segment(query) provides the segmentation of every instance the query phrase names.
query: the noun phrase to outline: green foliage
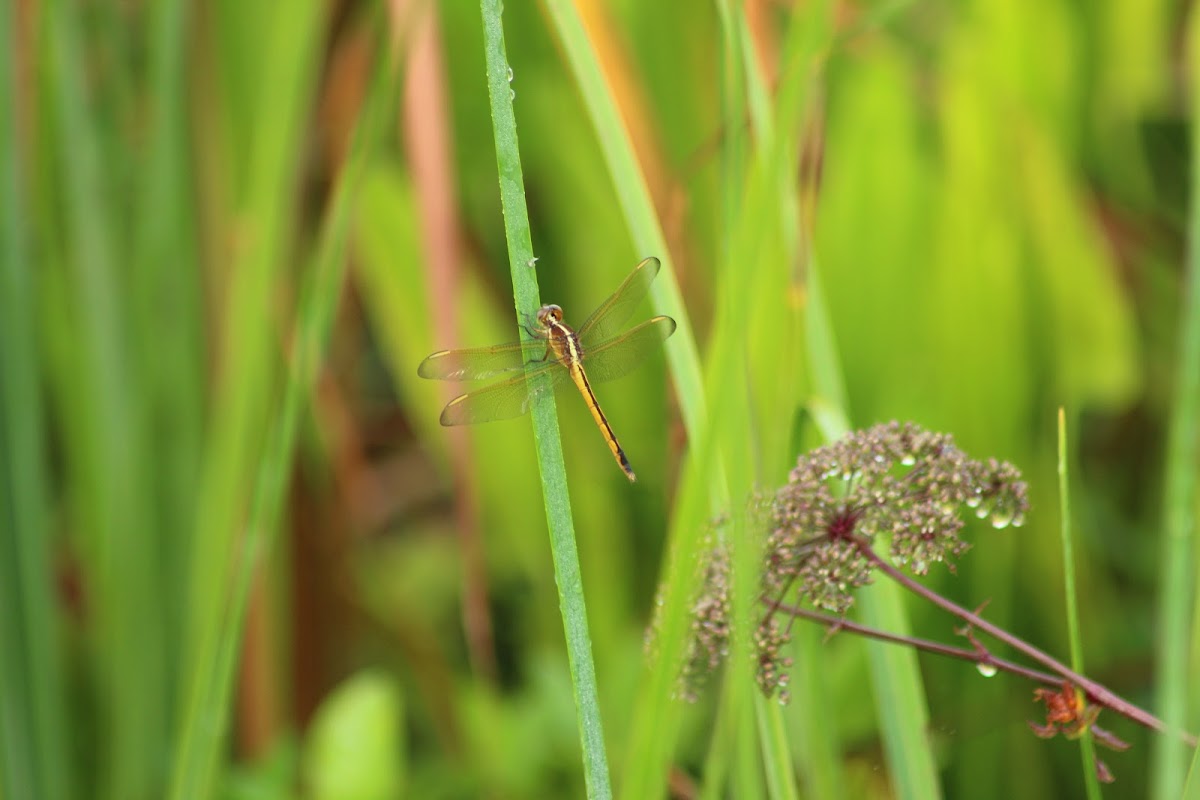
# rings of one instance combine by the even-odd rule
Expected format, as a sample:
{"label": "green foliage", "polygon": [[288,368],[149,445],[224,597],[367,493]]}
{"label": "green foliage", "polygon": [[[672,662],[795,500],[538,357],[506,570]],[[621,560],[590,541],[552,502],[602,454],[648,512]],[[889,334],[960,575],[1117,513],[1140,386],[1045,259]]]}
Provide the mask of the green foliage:
{"label": "green foliage", "polygon": [[402,760],[398,757],[404,748],[402,729],[403,716],[399,693],[389,675],[365,673],[355,676],[330,694],[312,723],[307,736],[305,763],[305,782],[309,796],[317,800],[386,800],[403,795]]}
{"label": "green foliage", "polygon": [[[968,525],[957,574],[931,569],[927,585],[1027,639],[1187,729],[1200,727],[1195,693],[1198,322],[1195,20],[1180,63],[1178,4],[1155,0],[814,3],[504,3],[504,52],[473,3],[215,3],[50,1],[0,10],[0,718],[0,797],[292,797],[302,783],[371,796],[575,797],[613,785],[621,796],[788,797],[1085,797],[1075,746],[1031,736],[1029,683],[795,622],[789,706],[765,700],[754,689],[755,549],[745,498],[783,485],[799,454],[847,431],[898,418],[953,434],[964,450],[1017,463],[1031,486],[1027,526],[1001,533]],[[640,478],[628,484],[575,396],[535,412],[533,440],[526,420],[447,431],[436,420],[453,391],[415,375],[429,351],[513,340],[513,315],[553,300],[576,322],[646,255],[664,262],[647,307],[679,323],[661,358],[596,391]],[[732,661],[694,706],[675,699],[704,538],[718,514],[730,514]],[[1099,721],[1133,746],[1103,757],[1117,778],[1106,797],[1180,797],[1191,751],[1105,713]],[[946,640],[947,624],[879,580],[856,596],[857,621]],[[1057,518],[1056,468],[1069,462],[1071,518]],[[1055,411],[1071,421],[1070,448],[1056,452]],[[1061,525],[1074,551],[1052,544]]]}

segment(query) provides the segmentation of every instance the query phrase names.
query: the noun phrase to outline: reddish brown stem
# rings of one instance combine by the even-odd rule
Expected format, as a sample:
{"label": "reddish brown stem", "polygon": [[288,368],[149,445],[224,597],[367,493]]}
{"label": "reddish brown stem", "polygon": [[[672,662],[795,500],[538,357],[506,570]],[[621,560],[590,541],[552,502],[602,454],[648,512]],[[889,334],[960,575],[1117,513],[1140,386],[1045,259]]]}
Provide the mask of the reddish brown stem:
{"label": "reddish brown stem", "polygon": [[[1148,728],[1161,733],[1172,733],[1160,719],[1127,701],[1104,686],[1076,672],[1048,654],[920,584],[878,555],[866,539],[855,537],[854,541],[860,553],[883,572],[909,590],[999,641],[1009,646],[1082,689],[1089,700]],[[1180,730],[1179,735],[1191,747],[1197,746],[1197,738],[1189,732]]]}
{"label": "reddish brown stem", "polygon": [[971,649],[956,647],[931,640],[894,634],[857,623],[843,617],[838,617],[775,601],[765,596],[761,600],[771,608],[797,618],[801,618],[827,625],[834,630],[844,630],[873,639],[912,647],[919,650],[943,656],[969,661],[985,667],[989,666],[1001,671],[1017,675],[1048,686],[1061,686],[1062,678],[1056,675],[1036,670],[996,656],[982,646]]}

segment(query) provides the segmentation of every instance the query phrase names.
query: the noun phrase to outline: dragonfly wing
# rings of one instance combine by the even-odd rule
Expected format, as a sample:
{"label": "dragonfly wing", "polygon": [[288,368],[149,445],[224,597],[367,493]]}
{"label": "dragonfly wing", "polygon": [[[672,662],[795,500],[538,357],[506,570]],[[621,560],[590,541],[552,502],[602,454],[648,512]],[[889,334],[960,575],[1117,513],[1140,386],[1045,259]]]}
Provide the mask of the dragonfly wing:
{"label": "dragonfly wing", "polygon": [[418,368],[418,376],[430,379],[456,381],[487,379],[522,370],[526,360],[544,360],[547,355],[547,342],[536,341],[516,342],[490,347],[440,351],[432,354],[422,361]]}
{"label": "dragonfly wing", "polygon": [[[559,362],[555,361],[538,367],[530,372],[514,375],[500,382],[457,397],[448,403],[440,417],[441,424],[445,426],[467,425],[514,418],[526,414],[534,398],[547,391],[552,391],[569,379],[570,372]],[[545,381],[535,380],[536,376],[545,375]]]}
{"label": "dragonfly wing", "polygon": [[584,349],[583,366],[590,380],[595,383],[618,379],[632,371],[650,355],[660,349],[662,344],[676,329],[676,322],[668,316],[657,316],[631,329],[624,334],[594,347]]}
{"label": "dragonfly wing", "polygon": [[659,272],[661,265],[657,258],[650,257],[639,263],[618,289],[595,310],[577,329],[577,333],[586,346],[587,342],[601,343],[616,336],[645,297],[652,282]]}

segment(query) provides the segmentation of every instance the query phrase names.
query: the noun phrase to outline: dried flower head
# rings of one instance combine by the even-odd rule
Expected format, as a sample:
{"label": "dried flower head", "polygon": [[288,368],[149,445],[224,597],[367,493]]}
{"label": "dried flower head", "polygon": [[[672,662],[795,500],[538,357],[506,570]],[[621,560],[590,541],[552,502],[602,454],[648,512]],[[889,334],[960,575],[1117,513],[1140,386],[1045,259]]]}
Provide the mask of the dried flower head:
{"label": "dried flower head", "polygon": [[793,663],[792,659],[784,653],[791,636],[787,629],[780,626],[777,616],[772,614],[767,616],[761,624],[756,628],[754,642],[757,659],[756,679],[762,692],[768,697],[777,694],[780,703],[786,703],[790,696],[787,686],[790,679],[789,670]]}
{"label": "dried flower head", "polygon": [[[755,634],[758,682],[765,694],[785,697],[790,660],[783,655],[788,626],[779,624],[779,603],[790,602],[789,592],[817,607],[842,615],[853,605],[853,591],[871,580],[873,547],[880,538],[887,542],[892,561],[921,576],[937,561],[950,567],[970,546],[959,537],[965,509],[990,519],[995,528],[1022,524],[1028,507],[1026,488],[1014,466],[994,460],[974,461],[959,451],[949,435],[926,431],[915,425],[892,422],[849,434],[841,440],[801,456],[787,483],[771,499],[755,498],[750,507],[767,532],[763,557],[762,596],[770,605]],[[693,606],[692,639],[684,672],[685,694],[690,696],[722,661],[729,645],[729,552],[719,543],[712,550],[698,599]]]}
{"label": "dried flower head", "polygon": [[1051,738],[1060,733],[1069,739],[1077,739],[1094,724],[1100,712],[1100,707],[1087,704],[1069,681],[1064,681],[1058,690],[1043,688],[1034,689],[1034,701],[1044,703],[1046,710],[1046,723],[1042,725],[1029,721],[1029,727],[1040,738]]}
{"label": "dried flower head", "polygon": [[[1069,739],[1077,739],[1089,731],[1096,742],[1117,751],[1123,751],[1129,748],[1129,744],[1108,731],[1095,724],[1101,710],[1100,706],[1087,703],[1080,692],[1068,681],[1064,681],[1058,690],[1043,688],[1035,689],[1033,695],[1034,701],[1043,703],[1046,711],[1046,722],[1042,725],[1029,720],[1028,725],[1034,734],[1040,738],[1048,739],[1060,734]],[[1094,763],[1098,778],[1103,783],[1112,783],[1116,779],[1105,762],[1097,758]]]}
{"label": "dried flower head", "polygon": [[842,614],[853,604],[853,590],[869,581],[872,572],[864,551],[879,537],[889,538],[892,561],[919,575],[926,574],[931,564],[941,562],[950,566],[970,546],[960,538],[963,509],[972,509],[978,517],[989,517],[996,528],[1022,524],[1027,510],[1026,488],[1014,466],[994,460],[975,462],[958,449],[949,435],[925,431],[915,425],[892,422],[854,433],[802,457],[777,495],[774,523],[768,539],[768,574],[764,576],[765,587],[774,596],[793,584],[813,605]]}
{"label": "dried flower head", "polygon": [[704,685],[709,677],[720,665],[728,651],[730,631],[729,564],[728,552],[724,545],[718,544],[713,546],[712,557],[706,562],[702,585],[703,589],[691,608],[691,634],[682,674],[682,694],[687,700],[694,701],[698,692]]}

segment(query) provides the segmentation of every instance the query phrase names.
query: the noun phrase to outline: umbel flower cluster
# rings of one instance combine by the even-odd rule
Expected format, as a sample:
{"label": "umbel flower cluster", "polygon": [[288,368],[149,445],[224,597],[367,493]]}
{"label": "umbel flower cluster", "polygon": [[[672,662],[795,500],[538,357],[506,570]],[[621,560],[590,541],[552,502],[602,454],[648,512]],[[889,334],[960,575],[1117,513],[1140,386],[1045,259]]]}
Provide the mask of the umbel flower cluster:
{"label": "umbel flower cluster", "polygon": [[[914,424],[894,422],[851,433],[837,442],[801,456],[786,485],[766,500],[766,529],[760,596],[767,609],[755,633],[759,686],[768,696],[778,692],[785,701],[788,660],[783,654],[791,621],[780,604],[810,605],[842,616],[853,606],[855,589],[869,582],[879,565],[879,552],[885,544],[892,563],[916,575],[925,575],[932,564],[941,562],[953,571],[955,561],[970,547],[960,536],[966,514],[989,520],[993,528],[1022,525],[1028,506],[1025,486],[1017,469],[1006,462],[973,460],[956,447],[950,435],[926,431]],[[685,693],[690,695],[721,662],[729,646],[729,553],[725,544],[715,542],[692,613],[692,638],[683,674]]]}

